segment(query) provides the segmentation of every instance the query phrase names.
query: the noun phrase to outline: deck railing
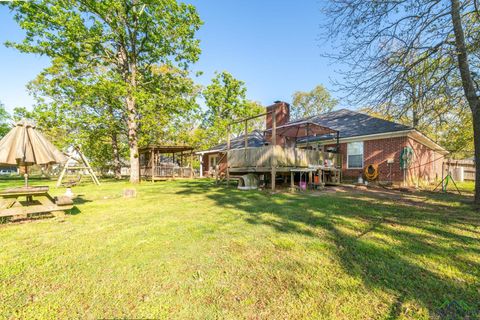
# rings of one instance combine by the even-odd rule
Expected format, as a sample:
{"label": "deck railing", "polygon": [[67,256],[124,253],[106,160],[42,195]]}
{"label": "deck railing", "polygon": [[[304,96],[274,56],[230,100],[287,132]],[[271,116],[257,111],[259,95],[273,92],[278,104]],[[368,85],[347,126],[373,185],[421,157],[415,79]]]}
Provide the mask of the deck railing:
{"label": "deck railing", "polygon": [[[159,164],[154,167],[154,177],[160,178],[165,177],[190,177],[195,174],[190,167],[180,167],[167,164],[167,165],[163,164]],[[140,176],[148,178],[152,176],[152,170],[151,166],[140,166]]]}
{"label": "deck railing", "polygon": [[264,146],[262,147],[235,149],[228,151],[228,167],[231,168],[268,167],[272,167],[272,160],[275,159],[276,167],[306,167],[314,165],[323,165],[325,160],[327,159],[332,161],[332,166],[339,167],[341,166],[340,154],[296,148],[286,148],[279,146]]}

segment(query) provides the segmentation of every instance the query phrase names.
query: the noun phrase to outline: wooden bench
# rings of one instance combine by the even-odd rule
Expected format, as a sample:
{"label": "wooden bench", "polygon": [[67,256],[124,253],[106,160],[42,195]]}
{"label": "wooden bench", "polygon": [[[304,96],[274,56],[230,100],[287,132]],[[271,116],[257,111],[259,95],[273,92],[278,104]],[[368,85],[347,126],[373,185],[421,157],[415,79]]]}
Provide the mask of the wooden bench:
{"label": "wooden bench", "polygon": [[[24,187],[12,188],[0,191],[0,197],[3,201],[0,207],[0,218],[7,217],[22,218],[26,218],[31,215],[40,214],[60,212],[64,212],[71,209],[73,206],[73,202],[70,198],[62,196],[53,198],[48,192],[50,188],[47,186],[40,186],[36,187]],[[20,200],[25,196],[25,201]]]}

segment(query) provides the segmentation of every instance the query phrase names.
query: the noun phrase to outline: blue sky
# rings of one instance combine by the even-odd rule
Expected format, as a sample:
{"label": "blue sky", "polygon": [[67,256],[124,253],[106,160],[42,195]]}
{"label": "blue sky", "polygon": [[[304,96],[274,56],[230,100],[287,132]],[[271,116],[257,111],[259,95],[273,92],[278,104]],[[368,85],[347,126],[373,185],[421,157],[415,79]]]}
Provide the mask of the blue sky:
{"label": "blue sky", "polygon": [[[332,66],[329,60],[321,57],[321,53],[329,49],[318,38],[323,17],[321,11],[322,0],[193,0],[187,1],[195,5],[204,23],[198,35],[201,41],[202,54],[199,61],[191,68],[205,73],[195,81],[207,86],[216,71],[229,71],[237,78],[246,82],[248,98],[267,105],[276,100],[291,101],[291,94],[298,90],[308,91],[318,84],[322,84],[332,90],[330,79],[336,77],[335,69],[339,66]],[[8,112],[17,106],[31,107],[34,102],[25,89],[25,85],[50,63],[48,58],[18,52],[11,48],[7,48],[2,44],[7,40],[21,40],[24,33],[13,20],[12,15],[5,6],[0,6],[0,68],[2,76],[0,78],[0,101],[5,104]]]}

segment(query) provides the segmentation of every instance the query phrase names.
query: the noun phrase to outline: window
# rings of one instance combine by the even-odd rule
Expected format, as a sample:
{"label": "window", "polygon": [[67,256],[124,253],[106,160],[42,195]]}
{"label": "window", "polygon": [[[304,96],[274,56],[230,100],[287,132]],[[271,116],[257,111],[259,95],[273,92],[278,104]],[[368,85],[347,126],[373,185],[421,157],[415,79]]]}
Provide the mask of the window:
{"label": "window", "polygon": [[363,142],[351,142],[353,143],[348,143],[347,148],[347,168],[350,169],[359,169],[363,168]]}
{"label": "window", "polygon": [[211,170],[215,170],[216,168],[217,163],[218,165],[218,155],[210,155],[209,158],[209,169]]}

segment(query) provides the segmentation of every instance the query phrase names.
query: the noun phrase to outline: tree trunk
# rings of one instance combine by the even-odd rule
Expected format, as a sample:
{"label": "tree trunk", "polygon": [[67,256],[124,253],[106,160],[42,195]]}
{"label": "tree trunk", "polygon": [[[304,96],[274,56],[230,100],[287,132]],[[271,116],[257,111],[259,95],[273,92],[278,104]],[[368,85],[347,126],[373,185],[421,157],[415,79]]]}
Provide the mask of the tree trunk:
{"label": "tree trunk", "polygon": [[461,18],[459,0],[451,0],[451,13],[456,45],[458,64],[463,86],[464,92],[473,116],[474,143],[475,149],[475,162],[476,168],[475,191],[475,205],[480,208],[480,125],[480,100],[477,95],[475,85],[471,74],[465,42],[465,38]]}
{"label": "tree trunk", "polygon": [[138,132],[137,113],[136,100],[134,95],[137,86],[136,77],[137,67],[135,57],[135,52],[128,56],[128,51],[124,45],[118,46],[118,58],[117,62],[119,70],[128,88],[125,100],[126,106],[127,117],[128,139],[130,159],[130,182],[135,184],[140,182],[140,173],[138,147]]}
{"label": "tree trunk", "polygon": [[136,117],[136,103],[135,99],[132,94],[129,94],[126,99],[127,108],[128,114],[127,122],[128,128],[128,136],[130,156],[130,183],[139,183],[140,179],[139,157],[138,150],[137,124]]}
{"label": "tree trunk", "polygon": [[416,129],[418,128],[419,119],[417,109],[417,101],[418,100],[414,99],[412,105],[412,127]]}
{"label": "tree trunk", "polygon": [[477,102],[476,110],[473,113],[473,123],[474,139],[475,161],[475,171],[476,169],[475,178],[475,206],[480,210],[480,107]]}
{"label": "tree trunk", "polygon": [[112,133],[112,145],[114,160],[114,174],[116,179],[121,179],[121,167],[120,154],[119,150],[117,133],[113,132],[115,133]]}
{"label": "tree trunk", "polygon": [[127,119],[128,133],[128,137],[130,156],[130,182],[135,184],[140,182],[140,169],[139,165],[138,142],[138,130],[137,115],[136,100],[134,94],[136,87],[136,75],[137,67],[134,61],[131,61],[129,64],[130,75],[128,79],[129,85],[128,91],[126,99],[127,111],[128,114]]}

